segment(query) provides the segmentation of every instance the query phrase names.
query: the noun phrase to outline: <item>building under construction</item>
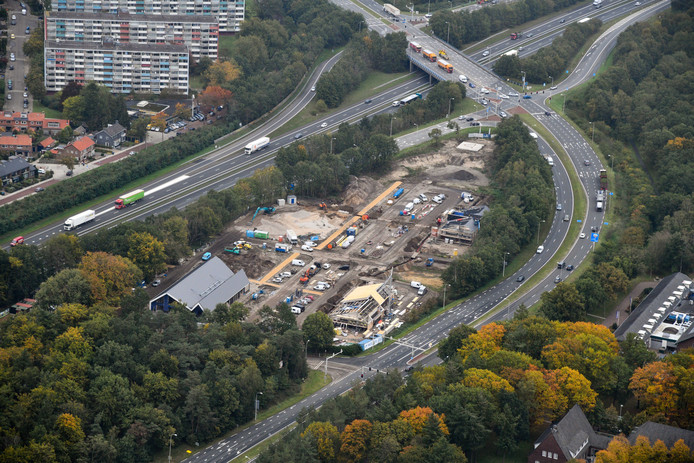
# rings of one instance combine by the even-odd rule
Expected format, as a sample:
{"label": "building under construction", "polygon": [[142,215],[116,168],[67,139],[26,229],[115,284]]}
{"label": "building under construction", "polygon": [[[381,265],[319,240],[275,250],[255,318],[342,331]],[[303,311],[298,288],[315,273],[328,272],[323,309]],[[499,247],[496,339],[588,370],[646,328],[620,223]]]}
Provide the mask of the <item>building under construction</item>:
{"label": "building under construction", "polygon": [[356,287],[347,294],[345,296],[340,303],[329,315],[336,327],[343,328],[355,328],[361,330],[367,331],[371,330],[374,325],[384,314],[388,306],[392,296],[392,287],[386,282]]}
{"label": "building under construction", "polygon": [[445,212],[437,221],[438,226],[432,229],[432,236],[441,239],[449,240],[456,243],[471,245],[479,229],[482,216],[490,209],[486,206],[479,206],[461,211],[454,209]]}

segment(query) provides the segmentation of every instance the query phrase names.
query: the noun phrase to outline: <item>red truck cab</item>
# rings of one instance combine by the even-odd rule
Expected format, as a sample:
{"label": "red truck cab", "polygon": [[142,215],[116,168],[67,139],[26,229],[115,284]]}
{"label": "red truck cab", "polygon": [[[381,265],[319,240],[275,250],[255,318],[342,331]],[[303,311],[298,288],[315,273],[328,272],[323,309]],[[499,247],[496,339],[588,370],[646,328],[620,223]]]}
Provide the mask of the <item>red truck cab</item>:
{"label": "red truck cab", "polygon": [[19,237],[14,238],[10,244],[10,246],[14,247],[14,246],[22,244],[24,244],[24,238],[21,236],[17,236]]}

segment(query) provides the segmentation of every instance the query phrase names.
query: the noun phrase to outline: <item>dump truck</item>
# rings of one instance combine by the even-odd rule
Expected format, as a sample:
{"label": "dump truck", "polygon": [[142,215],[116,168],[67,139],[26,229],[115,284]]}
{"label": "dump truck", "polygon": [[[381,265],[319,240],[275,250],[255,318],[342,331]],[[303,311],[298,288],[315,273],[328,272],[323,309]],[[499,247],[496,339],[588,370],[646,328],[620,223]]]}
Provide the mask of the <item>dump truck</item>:
{"label": "dump truck", "polygon": [[139,189],[120,196],[115,202],[115,209],[121,209],[129,206],[135,203],[144,199],[144,190]]}
{"label": "dump truck", "polygon": [[65,221],[64,226],[64,230],[68,231],[76,228],[95,219],[95,210],[87,210],[75,215],[70,217]]}
{"label": "dump truck", "polygon": [[391,4],[385,3],[382,10],[396,17],[400,16],[400,11],[398,8]]}
{"label": "dump truck", "polygon": [[438,66],[446,71],[446,72],[451,73],[453,72],[453,66],[449,63],[448,62],[441,59],[442,60],[438,60]]}
{"label": "dump truck", "polygon": [[424,49],[423,48],[422,53],[424,57],[432,62],[435,62],[437,59],[437,55],[433,52],[429,50]]}
{"label": "dump truck", "polygon": [[268,146],[270,142],[270,137],[263,137],[251,142],[245,146],[244,151],[245,155],[249,155],[264,148]]}
{"label": "dump truck", "polygon": [[600,187],[603,191],[608,189],[608,182],[607,173],[605,169],[601,169],[599,172],[600,183]]}

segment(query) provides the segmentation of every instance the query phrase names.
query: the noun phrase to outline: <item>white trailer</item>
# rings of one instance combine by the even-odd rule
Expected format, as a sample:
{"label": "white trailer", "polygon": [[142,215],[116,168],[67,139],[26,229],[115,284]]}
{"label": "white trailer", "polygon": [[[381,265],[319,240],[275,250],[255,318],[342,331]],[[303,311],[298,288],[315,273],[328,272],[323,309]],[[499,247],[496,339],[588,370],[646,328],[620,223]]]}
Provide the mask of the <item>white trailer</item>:
{"label": "white trailer", "polygon": [[384,4],[383,10],[392,15],[396,17],[400,16],[400,11],[398,8],[391,4],[385,3],[387,4]]}
{"label": "white trailer", "polygon": [[246,155],[252,154],[253,152],[258,151],[268,146],[270,142],[270,137],[263,137],[259,139],[254,141],[253,141],[245,146],[244,151]]}
{"label": "white trailer", "polygon": [[67,219],[64,224],[64,230],[68,231],[76,228],[95,219],[95,210],[87,210]]}
{"label": "white trailer", "polygon": [[286,233],[286,237],[289,242],[294,245],[298,244],[298,237],[294,231],[290,229],[288,229]]}

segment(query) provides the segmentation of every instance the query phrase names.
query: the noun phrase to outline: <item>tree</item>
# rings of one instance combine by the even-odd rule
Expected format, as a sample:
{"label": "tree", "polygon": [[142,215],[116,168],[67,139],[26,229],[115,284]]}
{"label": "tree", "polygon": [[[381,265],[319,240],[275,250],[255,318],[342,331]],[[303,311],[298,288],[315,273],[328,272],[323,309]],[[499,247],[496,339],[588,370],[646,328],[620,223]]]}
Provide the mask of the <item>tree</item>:
{"label": "tree", "polygon": [[634,394],[643,404],[647,413],[652,416],[661,416],[670,417],[674,416],[677,412],[679,397],[676,385],[677,379],[671,364],[661,361],[647,364],[643,367],[636,369],[630,381],[629,388]]}
{"label": "tree", "polygon": [[586,316],[583,298],[578,292],[574,284],[561,282],[552,291],[546,292],[541,295],[541,303],[540,310],[545,316],[551,320],[566,321],[580,321]]}
{"label": "tree", "polygon": [[474,368],[470,368],[465,371],[465,376],[462,382],[463,385],[473,388],[481,388],[495,394],[500,391],[513,392],[514,389],[509,382],[505,379],[488,370]]}
{"label": "tree", "polygon": [[302,329],[305,339],[310,342],[310,347],[318,351],[322,351],[332,345],[332,341],[335,334],[335,329],[329,316],[322,312],[316,312],[307,316],[303,324]]}
{"label": "tree", "polygon": [[73,122],[77,124],[81,123],[84,119],[85,107],[85,102],[83,97],[79,95],[67,97],[63,102],[63,116]]}
{"label": "tree", "polygon": [[184,120],[186,120],[190,117],[191,111],[192,110],[182,103],[176,103],[174,112],[174,116]]}
{"label": "tree", "polygon": [[340,450],[340,454],[342,458],[349,462],[359,462],[363,460],[369,447],[370,436],[372,428],[372,424],[366,420],[361,420],[357,419],[348,424],[340,436],[341,443]]}
{"label": "tree", "polygon": [[65,100],[71,97],[77,96],[81,93],[82,85],[73,80],[73,81],[68,82],[68,84],[61,90],[60,95],[60,101],[62,105]]}
{"label": "tree", "polygon": [[241,72],[236,64],[231,61],[216,61],[204,72],[203,76],[207,80],[208,85],[220,87],[221,86],[225,86],[240,77]]}
{"label": "tree", "polygon": [[49,274],[54,274],[66,268],[73,268],[77,266],[83,254],[78,236],[74,235],[59,234],[48,239],[43,246],[42,253],[44,264]]}
{"label": "tree", "polygon": [[83,276],[90,282],[92,297],[95,301],[116,302],[123,296],[130,294],[133,286],[142,279],[142,273],[139,268],[128,259],[118,256],[113,256],[103,252],[89,252],[83,258],[79,268]]}
{"label": "tree", "polygon": [[202,105],[214,108],[219,105],[227,106],[231,101],[233,95],[231,91],[223,88],[218,85],[210,85],[198,96],[198,100]]}
{"label": "tree", "polygon": [[157,128],[162,132],[166,129],[167,125],[167,120],[168,116],[165,112],[161,112],[156,114],[151,118],[150,123],[152,127]]}
{"label": "tree", "polygon": [[139,267],[146,279],[150,279],[159,272],[166,268],[165,259],[164,246],[162,242],[150,234],[145,232],[141,233],[135,232],[128,237],[128,257],[133,263]]}
{"label": "tree", "polygon": [[438,354],[441,359],[445,361],[452,357],[462,346],[463,341],[472,334],[476,333],[475,329],[465,324],[461,324],[452,329],[449,333],[447,337],[440,342],[438,348]]}
{"label": "tree", "polygon": [[321,462],[331,462],[335,459],[340,441],[340,434],[335,426],[328,422],[321,422],[313,421],[301,435],[301,439],[311,439],[312,443],[316,448],[318,456]]}
{"label": "tree", "polygon": [[442,133],[440,129],[438,128],[433,128],[428,134],[429,138],[433,139],[433,145],[435,146],[439,146],[439,138],[441,137]]}
{"label": "tree", "polygon": [[438,424],[438,427],[442,434],[446,435],[450,434],[445,423],[445,415],[441,414],[441,415],[434,413],[430,407],[416,407],[414,408],[400,412],[399,417],[409,423],[416,434],[420,433],[424,428],[430,416],[434,417]]}
{"label": "tree", "polygon": [[73,303],[82,304],[86,306],[90,305],[92,299],[91,294],[91,285],[89,281],[79,269],[66,269],[51,277],[42,284],[36,294],[39,307],[46,309],[59,306],[66,303]]}
{"label": "tree", "polygon": [[145,140],[147,131],[147,127],[151,122],[151,118],[147,117],[140,117],[133,121],[129,130],[128,135],[138,140]]}

